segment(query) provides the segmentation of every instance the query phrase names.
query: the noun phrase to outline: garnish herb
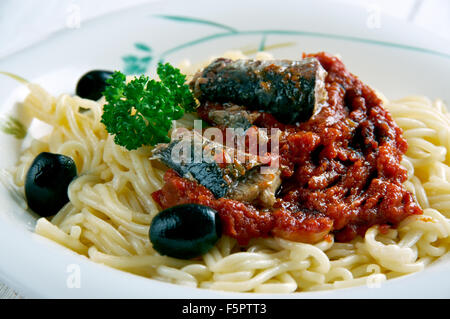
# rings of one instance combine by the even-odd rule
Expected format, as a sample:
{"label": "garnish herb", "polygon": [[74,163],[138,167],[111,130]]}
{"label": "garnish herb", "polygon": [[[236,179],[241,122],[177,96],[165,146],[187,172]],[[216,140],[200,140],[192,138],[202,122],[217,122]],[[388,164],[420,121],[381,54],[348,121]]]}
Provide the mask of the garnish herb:
{"label": "garnish herb", "polygon": [[8,118],[0,120],[0,128],[4,133],[12,135],[18,139],[22,139],[26,136],[27,132],[27,130],[23,124],[17,119],[11,116],[8,117]]}
{"label": "garnish herb", "polygon": [[168,63],[164,64],[158,63],[157,73],[161,81],[156,81],[143,75],[134,79],[127,84],[125,75],[118,71],[114,72],[111,77],[106,81],[108,85],[103,93],[107,102],[104,106],[101,122],[105,125],[109,134],[115,135],[114,140],[116,144],[123,146],[130,150],[136,149],[144,145],[155,145],[159,143],[165,143],[170,141],[168,134],[173,121],[181,118],[185,112],[194,112],[196,104],[195,100],[187,84],[185,84],[186,78],[179,70]]}

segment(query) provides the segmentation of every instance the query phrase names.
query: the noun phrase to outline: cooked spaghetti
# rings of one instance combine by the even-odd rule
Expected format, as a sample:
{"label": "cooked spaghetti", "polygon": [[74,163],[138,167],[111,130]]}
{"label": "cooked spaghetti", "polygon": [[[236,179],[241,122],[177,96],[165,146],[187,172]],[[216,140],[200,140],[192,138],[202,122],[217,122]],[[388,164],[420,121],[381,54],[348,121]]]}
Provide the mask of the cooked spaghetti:
{"label": "cooked spaghetti", "polygon": [[[23,151],[13,173],[14,182],[19,188],[24,186],[26,173],[34,158],[43,151],[67,155],[75,161],[79,176],[70,184],[68,192],[70,201],[54,217],[37,219],[36,232],[96,262],[149,278],[195,287],[240,292],[286,293],[364,285],[380,284],[384,280],[419,271],[449,251],[450,245],[450,158],[446,151],[450,148],[450,119],[443,101],[431,102],[428,98],[416,96],[394,101],[384,99],[384,107],[389,111],[408,142],[408,150],[401,163],[407,170],[408,180],[403,184],[423,210],[423,214],[406,217],[395,229],[377,225],[368,228],[364,236],[358,236],[348,242],[336,242],[333,234],[314,244],[290,241],[276,237],[254,238],[244,247],[231,237],[223,236],[215,246],[200,258],[184,260],[159,255],[152,247],[148,237],[150,223],[160,209],[150,194],[163,188],[165,168],[149,160],[153,149],[146,147],[131,151],[117,145],[101,123],[103,100],[96,102],[64,94],[55,99],[36,84],[29,84],[30,93],[24,101],[24,107],[28,115],[52,126],[52,132],[43,138],[32,141],[31,146]],[[190,127],[196,116],[188,115],[177,121],[176,126]],[[185,63],[181,66],[185,74],[191,74],[197,69]],[[243,57],[239,52],[228,52],[224,56],[232,59]],[[258,59],[271,58],[265,53],[257,55]]]}

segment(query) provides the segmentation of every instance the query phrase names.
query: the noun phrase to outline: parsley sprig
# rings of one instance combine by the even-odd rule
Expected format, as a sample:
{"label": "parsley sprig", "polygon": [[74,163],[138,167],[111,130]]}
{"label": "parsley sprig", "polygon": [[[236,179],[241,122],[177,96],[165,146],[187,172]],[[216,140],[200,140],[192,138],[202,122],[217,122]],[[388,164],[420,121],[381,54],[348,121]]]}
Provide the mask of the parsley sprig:
{"label": "parsley sprig", "polygon": [[194,112],[196,103],[192,93],[185,83],[186,77],[179,70],[168,63],[164,64],[159,63],[156,71],[161,81],[156,81],[146,76],[142,75],[134,79],[127,84],[125,75],[118,71],[114,72],[107,81],[108,85],[103,93],[107,102],[104,106],[101,122],[105,125],[109,134],[114,135],[114,140],[116,144],[123,146],[130,150],[136,149],[144,145],[154,145],[171,141],[168,135],[173,120],[181,119],[185,112]]}

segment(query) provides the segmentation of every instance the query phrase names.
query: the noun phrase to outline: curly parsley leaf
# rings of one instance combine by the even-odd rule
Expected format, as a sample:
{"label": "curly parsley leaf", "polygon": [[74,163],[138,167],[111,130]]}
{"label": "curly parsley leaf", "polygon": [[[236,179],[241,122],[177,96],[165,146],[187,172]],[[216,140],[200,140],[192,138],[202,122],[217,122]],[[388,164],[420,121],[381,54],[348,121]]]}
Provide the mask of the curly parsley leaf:
{"label": "curly parsley leaf", "polygon": [[195,100],[189,88],[185,83],[186,79],[182,73],[168,63],[164,64],[159,63],[157,71],[161,81],[156,81],[143,75],[134,79],[127,84],[125,75],[117,70],[107,81],[108,85],[103,93],[107,102],[104,106],[101,122],[105,125],[108,133],[114,135],[115,143],[125,147],[129,150],[137,149],[143,145],[154,145],[169,142],[168,133],[174,120],[181,118],[185,112],[193,112],[195,108]]}
{"label": "curly parsley leaf", "polygon": [[158,65],[157,72],[161,80],[167,88],[168,87],[173,93],[174,91],[175,99],[177,104],[183,105],[186,112],[191,112],[195,111],[195,106],[196,104],[193,95],[188,87],[185,83],[187,77],[181,73],[179,69],[175,68],[168,63],[164,64],[159,63]]}

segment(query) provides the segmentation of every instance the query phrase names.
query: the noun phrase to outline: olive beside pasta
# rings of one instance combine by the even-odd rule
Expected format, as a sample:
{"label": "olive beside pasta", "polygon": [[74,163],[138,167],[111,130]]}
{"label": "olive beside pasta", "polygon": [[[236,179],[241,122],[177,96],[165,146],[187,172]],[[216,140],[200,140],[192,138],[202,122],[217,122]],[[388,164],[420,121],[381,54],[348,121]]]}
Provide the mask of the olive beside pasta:
{"label": "olive beside pasta", "polygon": [[84,74],[79,80],[76,87],[76,95],[80,97],[92,100],[97,100],[102,97],[102,93],[107,85],[106,80],[110,78],[113,72],[105,70],[93,70]]}
{"label": "olive beside pasta", "polygon": [[69,200],[67,192],[69,184],[77,175],[77,169],[75,163],[72,158],[64,155],[46,152],[41,152],[33,161],[26,175],[25,188],[25,194],[28,206],[36,213],[43,217],[51,216],[57,213]]}
{"label": "olive beside pasta", "polygon": [[162,255],[166,255],[175,258],[188,259],[200,256],[208,252],[217,242],[221,236],[221,225],[219,216],[215,210],[207,206],[195,204],[184,204],[171,207],[162,211],[155,216],[152,221],[149,234],[154,249]]}

